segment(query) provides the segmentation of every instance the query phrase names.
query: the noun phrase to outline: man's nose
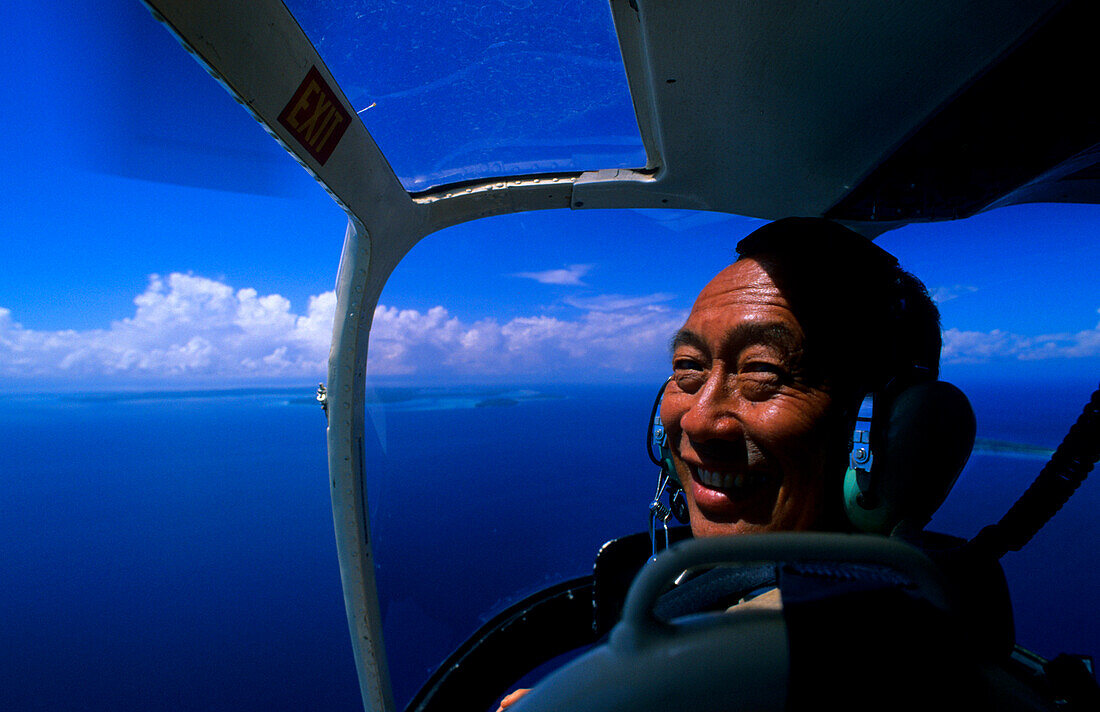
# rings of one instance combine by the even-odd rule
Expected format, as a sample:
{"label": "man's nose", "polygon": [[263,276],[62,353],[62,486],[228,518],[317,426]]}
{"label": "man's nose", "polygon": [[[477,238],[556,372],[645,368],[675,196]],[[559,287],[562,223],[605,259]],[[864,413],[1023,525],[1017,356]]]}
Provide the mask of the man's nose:
{"label": "man's nose", "polygon": [[742,428],[738,415],[735,385],[721,373],[712,373],[701,389],[697,391],[691,405],[680,421],[681,429],[692,441],[701,442],[716,439],[736,439],[740,437]]}

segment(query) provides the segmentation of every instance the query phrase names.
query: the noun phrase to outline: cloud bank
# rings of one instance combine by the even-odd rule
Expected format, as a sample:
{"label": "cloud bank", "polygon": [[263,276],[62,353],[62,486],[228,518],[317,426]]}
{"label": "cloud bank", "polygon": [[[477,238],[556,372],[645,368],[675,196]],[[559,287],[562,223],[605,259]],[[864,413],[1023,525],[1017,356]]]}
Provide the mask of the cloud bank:
{"label": "cloud bank", "polygon": [[153,274],[145,291],[134,300],[134,315],[111,324],[109,328],[84,331],[39,331],[26,329],[12,319],[10,310],[0,308],[0,376],[24,379],[39,378],[94,381],[124,377],[164,379],[199,377],[230,380],[243,377],[273,378],[324,373],[336,300],[333,291],[310,298],[305,314],[292,314],[289,301],[278,294],[261,296],[252,288],[236,290],[218,281],[175,272],[163,278]]}
{"label": "cloud bank", "polygon": [[1072,333],[1057,333],[1034,336],[1019,335],[996,329],[988,332],[966,331],[952,328],[945,330],[942,360],[947,363],[983,363],[1002,358],[1010,358],[1027,361],[1046,359],[1100,357],[1100,323],[1094,328]]}
{"label": "cloud bank", "polygon": [[[311,297],[304,313],[294,313],[289,300],[277,294],[261,295],[252,288],[237,289],[225,283],[191,274],[175,273],[165,276],[151,275],[147,289],[134,300],[135,313],[103,329],[50,331],[26,329],[14,319],[10,309],[0,308],[0,377],[9,382],[60,381],[76,386],[139,381],[173,383],[191,380],[229,384],[262,379],[325,379],[336,297],[332,291]],[[380,305],[375,310],[368,360],[370,373],[381,376],[419,375],[429,377],[540,377],[584,379],[597,372],[624,373],[664,365],[669,336],[681,325],[685,314],[660,305],[668,295],[629,298],[615,295],[592,298],[575,320],[530,315],[503,322],[492,319],[464,322],[439,305],[425,312]]]}
{"label": "cloud bank", "polygon": [[367,368],[376,375],[398,375],[450,373],[494,378],[512,375],[569,378],[581,381],[608,375],[660,369],[667,361],[667,343],[681,325],[687,313],[651,304],[631,305],[620,310],[592,309],[574,321],[544,316],[519,317],[503,323],[491,318],[465,324],[440,305],[424,313],[380,305],[375,310]]}
{"label": "cloud bank", "polygon": [[[295,313],[286,298],[189,274],[174,273],[164,277],[153,275],[145,291],[134,300],[135,312],[104,329],[48,331],[23,328],[8,309],[0,308],[0,377],[8,384],[40,380],[80,387],[105,384],[202,382],[229,385],[255,380],[325,379],[335,304],[333,291],[310,297],[303,313]],[[491,318],[465,322],[440,305],[422,312],[383,304],[375,309],[367,367],[372,375],[434,379],[537,379],[600,380],[664,369],[669,338],[686,318],[686,311],[667,307],[668,293],[635,296],[614,294],[566,298],[562,301],[580,312],[574,319],[534,314],[502,321]],[[946,329],[943,356],[944,363],[981,363],[1004,359],[1022,360],[1100,358],[1100,327],[1075,332],[1029,336],[994,330],[986,332]]]}

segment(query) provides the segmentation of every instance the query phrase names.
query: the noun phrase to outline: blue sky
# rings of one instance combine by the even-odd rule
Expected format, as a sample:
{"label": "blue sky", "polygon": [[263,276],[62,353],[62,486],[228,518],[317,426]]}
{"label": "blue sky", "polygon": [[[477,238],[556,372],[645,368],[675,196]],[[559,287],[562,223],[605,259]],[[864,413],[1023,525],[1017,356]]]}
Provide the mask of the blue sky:
{"label": "blue sky", "polygon": [[[11,39],[2,49],[12,120],[4,133],[0,193],[5,197],[5,238],[0,245],[0,386],[7,389],[214,386],[322,380],[330,335],[333,285],[346,218],[330,199],[176,43],[136,0],[93,4],[64,3],[26,9],[6,3],[0,15]],[[427,371],[464,380],[546,377],[575,380],[650,377],[665,369],[664,346],[705,281],[729,259],[737,239],[761,222],[723,215],[634,211],[574,211],[507,216],[453,228],[425,239],[399,268],[384,293],[372,342],[371,367],[378,376],[421,377]],[[912,226],[879,238],[936,293],[944,318],[947,372],[1059,373],[1091,377],[1100,370],[1098,207],[1038,205],[1008,208],[956,223]]]}

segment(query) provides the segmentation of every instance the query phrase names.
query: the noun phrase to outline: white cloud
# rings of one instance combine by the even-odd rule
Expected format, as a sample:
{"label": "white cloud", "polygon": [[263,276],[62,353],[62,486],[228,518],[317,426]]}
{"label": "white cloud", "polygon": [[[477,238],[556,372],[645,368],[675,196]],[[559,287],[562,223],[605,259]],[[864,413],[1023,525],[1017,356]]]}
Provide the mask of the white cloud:
{"label": "white cloud", "polygon": [[1031,336],[1020,335],[998,330],[985,332],[948,329],[943,333],[944,341],[942,360],[947,363],[982,363],[998,358],[1012,358],[1022,360],[1034,360],[1056,358],[1077,358],[1100,357],[1100,323],[1094,328],[1072,333],[1060,333]]}
{"label": "white cloud", "polygon": [[649,307],[654,307],[659,304],[673,299],[676,295],[664,293],[656,293],[651,295],[633,296],[627,296],[615,294],[586,297],[566,297],[563,301],[567,304],[583,310],[602,311],[616,311]]}
{"label": "white cloud", "polygon": [[560,269],[537,272],[522,272],[513,274],[513,276],[531,279],[546,284],[580,286],[586,286],[582,279],[594,266],[590,264],[578,264],[569,266],[564,269]]}
{"label": "white cloud", "polygon": [[[703,227],[737,220],[748,227],[744,231],[744,235],[767,222],[763,220],[730,215],[726,213],[703,211],[667,209],[634,209],[632,212],[642,215],[665,228],[680,232],[690,230],[698,230]],[[736,228],[730,232],[740,232],[742,228]],[[730,256],[731,262],[735,256],[731,250]]]}
{"label": "white cloud", "polygon": [[277,294],[260,296],[253,288],[236,290],[221,282],[188,274],[174,273],[164,278],[153,274],[145,291],[135,299],[135,315],[112,323],[109,328],[84,331],[41,331],[26,329],[11,318],[10,310],[0,308],[0,376],[19,379],[50,378],[75,382],[128,377],[170,379],[200,377],[222,380],[256,377],[268,378],[308,376],[319,377],[325,373],[335,301],[333,292],[311,297],[305,315],[295,315],[288,300]]}
{"label": "white cloud", "polygon": [[969,285],[954,285],[952,286],[941,286],[930,288],[930,295],[934,302],[940,304],[978,291],[978,287]]}

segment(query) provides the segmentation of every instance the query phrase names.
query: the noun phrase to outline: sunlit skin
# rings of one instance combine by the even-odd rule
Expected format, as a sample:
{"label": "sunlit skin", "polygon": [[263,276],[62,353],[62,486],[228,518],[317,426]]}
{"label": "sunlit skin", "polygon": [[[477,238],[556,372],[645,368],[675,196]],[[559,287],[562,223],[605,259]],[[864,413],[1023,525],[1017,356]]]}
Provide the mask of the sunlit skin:
{"label": "sunlit skin", "polygon": [[793,531],[819,528],[824,516],[824,473],[837,444],[831,396],[825,384],[811,382],[807,375],[804,331],[783,295],[758,261],[745,258],[722,271],[700,293],[685,324],[674,339],[672,353],[673,376],[666,389],[660,411],[686,497],[692,531],[696,537],[771,531]]}
{"label": "sunlit skin", "polygon": [[517,702],[520,699],[530,691],[530,688],[520,688],[510,693],[503,698],[498,708],[497,712],[501,712]]}

